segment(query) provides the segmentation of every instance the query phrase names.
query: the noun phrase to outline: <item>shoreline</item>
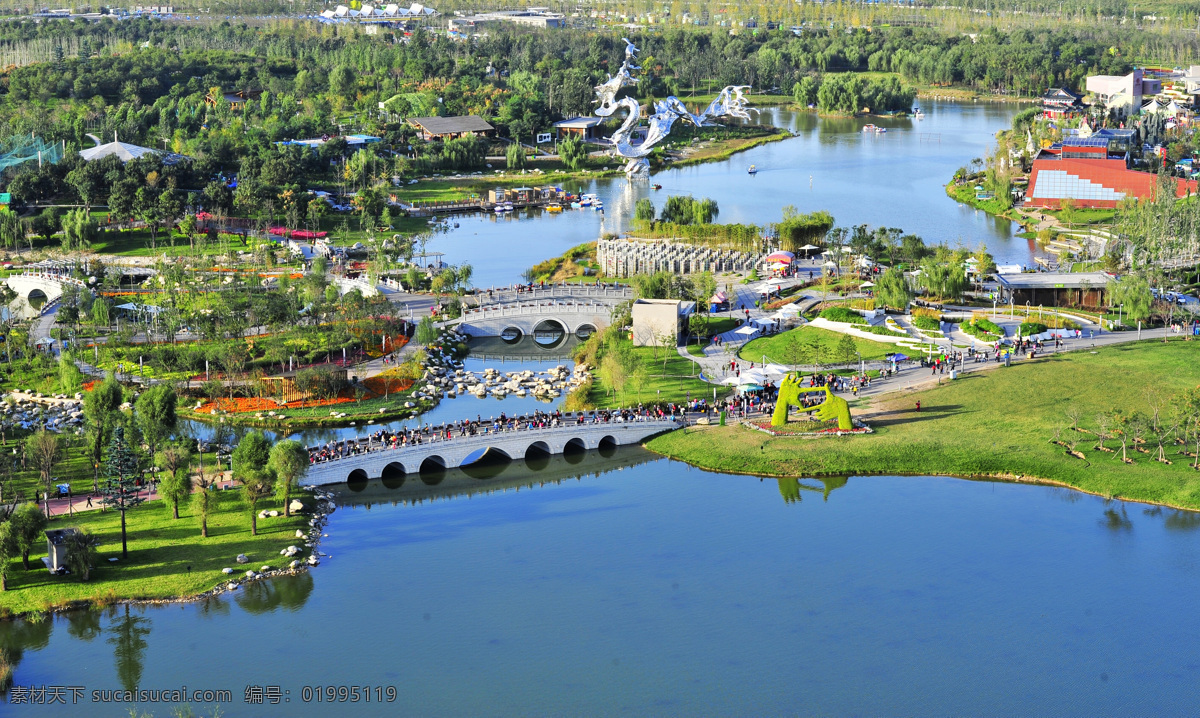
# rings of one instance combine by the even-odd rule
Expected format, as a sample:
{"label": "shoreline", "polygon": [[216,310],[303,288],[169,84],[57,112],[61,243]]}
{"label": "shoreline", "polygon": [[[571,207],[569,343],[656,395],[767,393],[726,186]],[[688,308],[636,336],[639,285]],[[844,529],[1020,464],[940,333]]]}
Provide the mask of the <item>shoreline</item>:
{"label": "shoreline", "polygon": [[[669,460],[678,461],[701,470],[716,473],[769,478],[792,478],[797,479],[848,476],[879,477],[893,476],[902,477],[942,477],[967,481],[984,480],[1006,483],[1058,487],[1105,499],[1156,506],[1200,514],[1200,507],[1190,507],[1167,502],[1121,496],[1116,494],[1109,496],[1097,491],[1086,489],[1060,480],[1034,476],[999,472],[991,473],[987,472],[959,474],[940,471],[916,472],[852,472],[814,471],[801,474],[745,471],[731,468],[707,466],[694,460],[660,451],[648,446],[662,434],[641,445],[644,449]],[[698,428],[693,426],[677,430],[682,431]],[[742,423],[734,426],[746,428]],[[784,436],[771,438],[793,438]]]}
{"label": "shoreline", "polygon": [[[100,610],[114,606],[161,606],[192,603],[234,592],[247,584],[281,577],[302,575],[319,565],[322,554],[319,549],[329,517],[337,509],[331,492],[317,488],[307,492],[314,502],[308,529],[304,539],[294,539],[303,542],[309,554],[307,560],[293,559],[295,566],[287,565],[267,571],[248,570],[254,575],[238,574],[228,574],[213,587],[201,592],[162,597],[120,596],[110,589],[110,594],[86,599],[75,599],[40,608],[17,612],[8,612],[0,617],[0,621],[27,620],[32,617],[46,617],[82,610]],[[8,592],[0,592],[1,597]]]}

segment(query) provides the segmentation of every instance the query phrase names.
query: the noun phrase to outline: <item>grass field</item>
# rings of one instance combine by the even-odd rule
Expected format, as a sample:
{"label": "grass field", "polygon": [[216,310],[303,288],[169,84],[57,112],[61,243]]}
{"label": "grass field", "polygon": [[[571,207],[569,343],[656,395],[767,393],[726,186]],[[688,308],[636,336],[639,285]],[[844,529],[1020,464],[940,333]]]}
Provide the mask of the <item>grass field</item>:
{"label": "grass field", "polygon": [[[1116,453],[1097,451],[1095,434],[1074,431],[1067,412],[1078,411],[1080,428],[1096,430],[1096,415],[1121,408],[1148,415],[1153,396],[1163,401],[1200,383],[1196,343],[1176,340],[1169,342],[1144,342],[1056,356],[976,374],[926,390],[852,403],[852,412],[877,430],[874,435],[829,439],[774,438],[739,426],[688,429],[657,438],[647,444],[651,450],[712,470],[788,476],[883,474],[990,476],[1057,482],[1108,497],[1140,500],[1200,510],[1200,472],[1188,465],[1194,460],[1179,453],[1184,447],[1172,444],[1166,448],[1171,465],[1160,464],[1150,455],[1128,448],[1133,464],[1122,463],[1117,439],[1105,442]],[[1065,447],[1052,443],[1057,432],[1064,443],[1075,443],[1086,459],[1071,457]],[[1164,422],[1170,408],[1162,408]]]}
{"label": "grass field", "polygon": [[639,403],[682,402],[690,398],[704,398],[713,399],[714,388],[718,399],[731,393],[728,387],[710,385],[699,378],[699,368],[694,362],[679,355],[674,347],[663,348],[637,347],[634,351],[645,374],[642,383],[630,381],[613,393],[602,381],[594,381],[587,400],[590,405],[598,407],[625,407]]}
{"label": "grass field", "polygon": [[[817,327],[805,326],[781,334],[755,339],[743,346],[738,355],[744,361],[762,362],[764,355],[770,363],[794,364],[798,361],[794,355],[796,342],[800,338],[816,336],[827,355],[835,355],[834,349],[845,334]],[[898,351],[896,345],[859,338],[851,337],[854,342],[856,351],[866,360],[882,359],[887,355]],[[858,357],[854,356],[849,361],[857,361]]]}
{"label": "grass field", "polygon": [[[147,503],[127,512],[129,559],[109,562],[121,555],[119,513],[92,511],[52,521],[48,528],[78,527],[91,531],[100,539],[99,560],[86,584],[71,576],[50,576],[40,558],[46,555],[44,540],[30,556],[32,570],[25,571],[19,558],[10,563],[8,590],[0,593],[0,612],[15,613],[42,611],[65,603],[83,600],[103,603],[122,598],[165,598],[198,594],[230,579],[220,572],[225,567],[235,568],[234,578],[265,565],[280,567],[286,562],[278,552],[290,544],[303,545],[294,532],[308,524],[305,516],[258,519],[258,536],[251,536],[249,512],[232,491],[223,493],[219,511],[208,518],[209,538],[200,538],[199,521],[188,508],[181,505],[179,521],[172,519],[168,504],[158,501]],[[280,509],[277,501],[261,501],[259,509]],[[251,562],[239,567],[234,557],[244,552]]]}

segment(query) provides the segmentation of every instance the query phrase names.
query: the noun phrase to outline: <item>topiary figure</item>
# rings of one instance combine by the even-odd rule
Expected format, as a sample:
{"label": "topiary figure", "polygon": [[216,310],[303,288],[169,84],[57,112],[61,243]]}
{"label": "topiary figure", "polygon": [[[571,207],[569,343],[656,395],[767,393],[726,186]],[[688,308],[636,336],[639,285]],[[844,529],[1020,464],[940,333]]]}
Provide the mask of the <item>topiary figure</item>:
{"label": "topiary figure", "polygon": [[[821,388],[803,388],[800,384],[801,380],[798,376],[789,374],[781,383],[771,425],[776,427],[786,425],[789,406],[796,406],[803,412],[813,412],[814,417],[823,421],[837,420],[839,430],[848,431],[854,429],[847,401],[833,394],[828,385]],[[816,406],[806,408],[801,405],[800,398],[801,394],[824,390],[826,396],[824,402]]]}

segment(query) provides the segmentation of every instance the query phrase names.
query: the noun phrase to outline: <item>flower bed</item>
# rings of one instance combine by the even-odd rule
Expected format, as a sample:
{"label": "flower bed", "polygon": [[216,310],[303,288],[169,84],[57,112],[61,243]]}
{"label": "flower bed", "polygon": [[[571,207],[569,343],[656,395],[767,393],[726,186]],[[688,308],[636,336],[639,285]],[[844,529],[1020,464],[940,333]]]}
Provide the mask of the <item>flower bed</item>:
{"label": "flower bed", "polygon": [[333,399],[295,401],[282,404],[270,398],[247,398],[239,397],[231,399],[224,398],[202,404],[196,411],[201,414],[208,414],[215,409],[219,412],[234,413],[242,413],[327,406],[353,402],[353,398],[339,396]]}

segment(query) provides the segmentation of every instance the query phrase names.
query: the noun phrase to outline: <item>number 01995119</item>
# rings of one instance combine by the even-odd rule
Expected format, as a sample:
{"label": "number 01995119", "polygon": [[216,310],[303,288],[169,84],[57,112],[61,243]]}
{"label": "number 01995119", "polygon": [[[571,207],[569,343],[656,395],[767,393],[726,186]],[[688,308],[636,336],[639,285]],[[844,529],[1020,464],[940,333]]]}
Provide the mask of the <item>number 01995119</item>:
{"label": "number 01995119", "polygon": [[364,686],[328,685],[326,686],[304,686],[301,691],[301,699],[305,702],[346,702],[350,703],[365,702],[394,702],[398,696],[395,686]]}

